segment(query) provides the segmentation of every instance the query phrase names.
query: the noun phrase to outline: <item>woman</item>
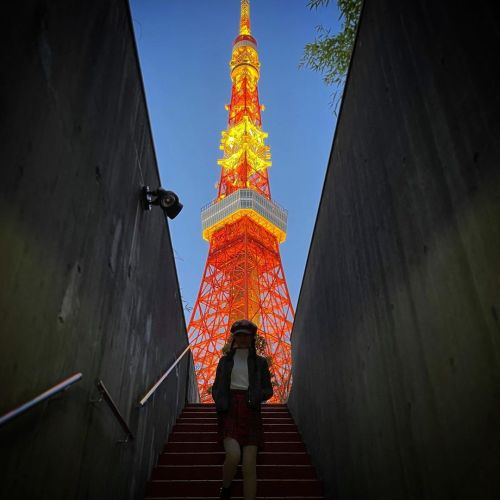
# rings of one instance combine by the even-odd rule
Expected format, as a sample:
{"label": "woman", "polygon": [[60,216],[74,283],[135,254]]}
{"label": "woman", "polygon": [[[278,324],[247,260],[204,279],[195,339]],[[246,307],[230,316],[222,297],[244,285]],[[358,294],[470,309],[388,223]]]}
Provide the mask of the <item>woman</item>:
{"label": "woman", "polygon": [[222,442],[226,453],[223,469],[223,482],[219,499],[231,499],[231,483],[242,455],[243,481],[244,500],[256,500],[256,458],[258,449],[263,447],[263,434],[261,412],[261,402],[271,398],[273,392],[267,358],[256,354],[256,340],[257,326],[249,320],[238,320],[231,327],[230,349],[220,359],[217,368],[215,380],[212,389],[212,396],[215,402],[217,413],[219,442]]}

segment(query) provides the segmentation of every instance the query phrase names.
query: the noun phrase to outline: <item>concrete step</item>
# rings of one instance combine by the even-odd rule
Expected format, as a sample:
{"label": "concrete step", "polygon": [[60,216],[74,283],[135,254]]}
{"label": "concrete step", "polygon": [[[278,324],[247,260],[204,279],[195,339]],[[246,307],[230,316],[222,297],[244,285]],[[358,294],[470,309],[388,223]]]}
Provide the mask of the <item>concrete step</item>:
{"label": "concrete step", "polygon": [[[225,458],[225,451],[214,451],[212,452],[165,452],[160,455],[159,460],[159,465],[222,465]],[[310,457],[306,452],[302,451],[273,452],[269,451],[260,451],[257,456],[257,464],[267,465],[271,464],[278,465],[305,465],[310,464]]]}
{"label": "concrete step", "polygon": [[[185,480],[220,479],[222,476],[222,464],[214,465],[177,465],[160,465],[154,468],[151,480]],[[315,469],[310,465],[273,465],[257,465],[257,477],[260,479],[316,479]],[[235,478],[242,478],[242,470],[239,466]]]}
{"label": "concrete step", "polygon": [[[198,442],[217,441],[217,432],[213,431],[201,431],[181,432],[175,431],[170,434],[167,442],[183,442],[187,441],[192,442]],[[301,442],[301,435],[297,432],[278,432],[272,431],[268,432],[264,431],[264,441],[285,442]]]}
{"label": "concrete step", "polygon": [[[178,422],[173,426],[172,432],[217,432],[217,422],[211,422],[197,423],[189,422]],[[297,427],[293,422],[291,423],[278,424],[273,422],[263,421],[263,428],[265,432],[297,432]]]}
{"label": "concrete step", "polygon": [[[261,496],[257,495],[255,500],[327,500],[322,496],[289,496],[291,495],[283,496]],[[168,500],[219,500],[219,495],[215,496],[195,496],[169,497]],[[163,500],[167,497],[157,497],[147,496],[144,500]],[[232,500],[243,500],[243,496],[238,496],[232,495]]]}
{"label": "concrete step", "polygon": [[[210,452],[221,451],[221,445],[215,441],[205,442],[194,441],[196,442],[185,441],[169,442],[165,446],[163,452]],[[265,451],[274,452],[306,452],[305,447],[302,441],[298,441],[294,442],[266,442],[264,446]]]}
{"label": "concrete step", "polygon": [[[216,413],[215,407],[207,407],[185,406],[184,411],[192,413]],[[267,408],[261,405],[261,413],[285,413],[290,414],[288,408]]]}
{"label": "concrete step", "polygon": [[[185,424],[186,423],[201,424],[208,423],[217,424],[217,418],[214,416],[210,416],[206,417],[202,416],[190,416],[186,417],[182,415],[177,419],[176,423],[180,424],[181,423]],[[291,424],[295,425],[291,416],[289,417],[271,417],[265,416],[262,418],[264,423],[283,424]]]}
{"label": "concrete step", "polygon": [[[215,403],[189,403],[185,405],[185,408],[215,408]],[[263,403],[261,408],[283,408],[288,409],[287,405],[285,404],[277,404]]]}
{"label": "concrete step", "polygon": [[[153,480],[148,483],[146,497],[158,497],[169,498],[173,497],[212,496],[216,496],[220,489],[222,479],[183,480]],[[304,499],[310,496],[321,496],[322,492],[319,482],[314,479],[267,479],[257,478],[257,490],[259,495],[267,497],[274,496],[289,497],[290,495],[299,496]],[[233,491],[235,496],[242,495],[243,491],[241,479],[233,479]]]}

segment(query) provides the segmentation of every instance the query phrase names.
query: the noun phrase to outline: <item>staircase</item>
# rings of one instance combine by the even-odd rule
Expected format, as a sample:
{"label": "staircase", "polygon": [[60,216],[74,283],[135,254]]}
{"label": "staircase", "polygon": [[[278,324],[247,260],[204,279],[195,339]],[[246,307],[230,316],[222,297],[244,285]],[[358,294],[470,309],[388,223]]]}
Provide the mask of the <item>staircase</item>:
{"label": "staircase", "polygon": [[[220,487],[222,483],[222,465],[224,461],[224,449],[216,443],[216,416],[214,404],[188,404],[178,419],[159,459],[159,463],[154,469],[146,491],[146,500],[187,500],[218,499]],[[321,484],[317,478],[296,426],[286,405],[282,404],[263,404],[262,408],[265,442],[265,450],[257,454],[257,500],[291,499],[312,500],[324,500]],[[240,464],[233,482],[233,499],[243,499],[243,478]]]}

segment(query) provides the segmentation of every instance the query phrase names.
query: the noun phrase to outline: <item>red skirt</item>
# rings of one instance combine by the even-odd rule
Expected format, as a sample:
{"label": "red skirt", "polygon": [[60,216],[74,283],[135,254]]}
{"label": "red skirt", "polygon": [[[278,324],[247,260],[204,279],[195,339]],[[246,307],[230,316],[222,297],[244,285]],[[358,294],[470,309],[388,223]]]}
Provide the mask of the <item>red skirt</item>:
{"label": "red skirt", "polygon": [[251,445],[257,445],[260,450],[264,447],[264,440],[261,411],[250,408],[247,404],[247,390],[230,390],[230,407],[228,411],[217,415],[218,431],[218,442],[222,445],[224,437],[231,437],[238,441],[240,446]]}

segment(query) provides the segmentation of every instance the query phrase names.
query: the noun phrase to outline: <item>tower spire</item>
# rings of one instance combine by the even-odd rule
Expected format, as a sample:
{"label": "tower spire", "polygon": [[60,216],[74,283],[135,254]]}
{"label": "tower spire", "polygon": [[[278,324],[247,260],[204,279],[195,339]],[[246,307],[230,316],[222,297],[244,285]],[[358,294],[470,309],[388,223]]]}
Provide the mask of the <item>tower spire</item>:
{"label": "tower spire", "polygon": [[251,35],[250,22],[250,0],[241,0],[240,26],[240,30],[239,35]]}

